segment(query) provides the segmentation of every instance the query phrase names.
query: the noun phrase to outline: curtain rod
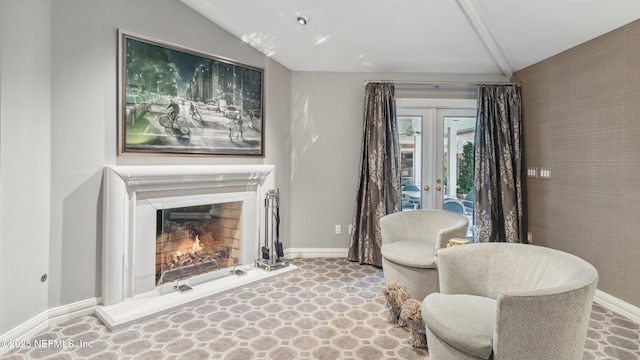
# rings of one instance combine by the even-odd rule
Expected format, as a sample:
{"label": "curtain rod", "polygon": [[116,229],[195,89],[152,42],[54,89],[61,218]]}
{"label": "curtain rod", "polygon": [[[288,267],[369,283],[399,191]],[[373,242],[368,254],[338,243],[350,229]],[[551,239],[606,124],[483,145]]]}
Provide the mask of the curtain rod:
{"label": "curtain rod", "polygon": [[487,85],[513,85],[520,86],[522,83],[504,82],[478,82],[456,81],[430,81],[408,80],[365,80],[363,83],[363,87],[370,83],[387,83],[409,85],[432,85],[436,88],[440,86],[447,85],[474,85],[478,86]]}

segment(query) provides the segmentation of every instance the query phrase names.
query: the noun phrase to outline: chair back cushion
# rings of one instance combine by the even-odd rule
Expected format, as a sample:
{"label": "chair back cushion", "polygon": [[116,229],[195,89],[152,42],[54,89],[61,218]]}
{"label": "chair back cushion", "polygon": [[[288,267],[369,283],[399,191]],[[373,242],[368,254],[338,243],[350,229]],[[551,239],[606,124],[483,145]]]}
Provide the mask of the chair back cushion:
{"label": "chair back cushion", "polygon": [[[574,255],[548,248],[533,245],[502,243],[482,243],[442,249],[437,252],[440,272],[440,288],[443,293],[459,293],[490,297],[496,299],[502,292],[525,290],[529,295],[543,294],[551,292],[568,291],[586,286],[597,280],[597,271],[592,265]],[[456,272],[464,272],[464,276],[457,276]]]}
{"label": "chair back cushion", "polygon": [[437,247],[444,247],[449,239],[455,237],[465,237],[468,224],[467,218],[462,215],[440,210],[425,210],[419,210],[398,212],[384,216],[380,220],[381,235],[383,244],[391,243],[399,241],[418,241],[430,243],[434,249]]}

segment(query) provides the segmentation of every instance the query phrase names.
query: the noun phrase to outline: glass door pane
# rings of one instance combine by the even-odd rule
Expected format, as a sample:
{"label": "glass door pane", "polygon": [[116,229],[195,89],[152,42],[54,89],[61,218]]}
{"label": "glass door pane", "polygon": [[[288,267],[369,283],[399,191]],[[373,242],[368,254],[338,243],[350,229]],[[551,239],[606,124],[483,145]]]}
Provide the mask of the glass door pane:
{"label": "glass door pane", "polygon": [[438,134],[436,124],[436,109],[424,108],[399,108],[397,116],[401,150],[401,175],[403,183],[403,210],[430,209],[439,208],[438,199],[440,199],[436,184],[436,179],[441,168],[438,164],[441,157],[438,152],[438,148],[441,138]]}
{"label": "glass door pane", "polygon": [[420,188],[421,181],[422,155],[422,116],[397,116],[400,147],[401,164],[402,200],[402,210],[405,211],[415,210],[421,208],[421,202],[422,198]]}
{"label": "glass door pane", "polygon": [[462,214],[469,219],[470,224],[467,236],[471,238],[474,218],[473,213],[473,197],[474,161],[475,117],[475,111],[466,110],[446,110],[440,111],[439,116],[442,120],[443,126],[443,157],[442,165],[444,190],[442,194],[443,209]]}

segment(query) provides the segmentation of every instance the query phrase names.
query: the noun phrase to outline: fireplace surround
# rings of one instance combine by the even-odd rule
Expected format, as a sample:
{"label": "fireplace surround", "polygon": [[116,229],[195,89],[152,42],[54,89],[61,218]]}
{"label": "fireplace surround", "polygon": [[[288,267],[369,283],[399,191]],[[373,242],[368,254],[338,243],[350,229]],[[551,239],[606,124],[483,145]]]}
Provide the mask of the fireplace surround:
{"label": "fireplace surround", "polygon": [[[104,168],[103,177],[102,305],[96,308],[96,313],[106,325],[112,328],[165,311],[198,299],[272,276],[279,272],[292,270],[295,266],[272,272],[267,272],[254,266],[260,239],[260,231],[264,226],[264,195],[275,186],[275,166],[267,164],[252,165],[138,165],[109,166]],[[194,290],[183,294],[166,289],[168,284],[156,286],[156,227],[158,210],[163,209],[222,203],[242,203],[242,213],[238,230],[242,235],[242,245],[236,257],[238,265],[246,270],[246,275],[239,277],[231,275],[218,278],[220,272],[214,272],[190,278]]]}

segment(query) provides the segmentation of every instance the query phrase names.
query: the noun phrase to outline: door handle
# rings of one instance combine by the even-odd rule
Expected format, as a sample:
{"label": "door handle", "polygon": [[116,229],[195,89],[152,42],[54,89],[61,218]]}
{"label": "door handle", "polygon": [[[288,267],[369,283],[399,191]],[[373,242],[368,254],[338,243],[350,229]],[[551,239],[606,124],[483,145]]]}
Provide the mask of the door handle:
{"label": "door handle", "polygon": [[437,191],[441,191],[442,188],[439,184],[436,188]]}
{"label": "door handle", "polygon": [[424,188],[425,191],[429,191],[430,189],[431,188],[427,185],[425,185]]}

